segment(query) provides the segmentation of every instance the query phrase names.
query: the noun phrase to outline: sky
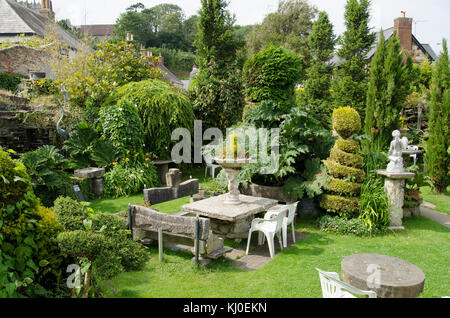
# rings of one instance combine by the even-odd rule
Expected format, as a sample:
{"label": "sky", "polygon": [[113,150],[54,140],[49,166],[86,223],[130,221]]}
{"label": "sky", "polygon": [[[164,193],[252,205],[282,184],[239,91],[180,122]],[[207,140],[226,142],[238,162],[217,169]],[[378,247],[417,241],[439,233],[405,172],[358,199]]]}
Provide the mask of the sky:
{"label": "sky", "polygon": [[[450,0],[372,0],[371,12],[372,18],[370,24],[374,31],[379,31],[381,27],[385,29],[393,26],[394,19],[400,16],[402,11],[406,11],[406,16],[414,18],[413,33],[420,42],[430,44],[438,55],[442,50],[442,38],[450,39]],[[92,24],[114,24],[117,18],[131,5],[140,2],[149,7],[163,3],[169,3],[176,4],[183,9],[187,17],[197,13],[201,6],[201,0],[77,0],[73,1],[61,0],[52,0],[57,20],[69,18],[73,25]],[[276,11],[278,4],[278,0],[229,0],[228,10],[236,16],[236,24],[245,25],[261,23],[267,14]],[[309,0],[309,3],[328,13],[336,34],[341,34],[345,31],[344,14],[346,0]]]}

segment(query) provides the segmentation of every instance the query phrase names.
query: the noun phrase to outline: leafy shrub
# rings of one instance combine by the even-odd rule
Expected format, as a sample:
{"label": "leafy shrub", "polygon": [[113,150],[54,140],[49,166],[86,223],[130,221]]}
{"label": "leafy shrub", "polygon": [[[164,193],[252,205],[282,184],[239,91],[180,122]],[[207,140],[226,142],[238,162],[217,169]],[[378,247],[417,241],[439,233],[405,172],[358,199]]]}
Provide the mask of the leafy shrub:
{"label": "leafy shrub", "polygon": [[[82,204],[69,198],[60,197],[55,203],[54,209],[58,217],[65,226],[66,232],[60,233],[57,240],[61,248],[62,253],[73,257],[89,266],[89,270],[86,273],[85,280],[90,281],[92,273],[94,277],[94,284],[100,279],[110,279],[124,271],[141,269],[147,261],[149,256],[146,248],[128,238],[129,232],[126,224],[123,220],[116,216],[102,213],[93,215],[93,211]],[[89,283],[85,287],[83,296],[87,298]]]}
{"label": "leafy shrub", "polygon": [[193,80],[189,93],[193,102],[194,113],[196,118],[203,121],[204,128],[216,127],[223,130],[232,126],[239,122],[242,116],[242,111],[245,103],[240,71],[231,67],[219,71],[215,65],[211,65],[201,69],[199,73]]}
{"label": "leafy shrub", "polygon": [[44,79],[33,81],[31,85],[31,89],[27,92],[30,94],[35,96],[46,95],[53,95],[58,94],[60,93],[60,89],[58,84],[59,83],[52,80],[53,79],[48,79],[44,78]]}
{"label": "leafy shrub", "polygon": [[67,230],[72,231],[79,230],[83,229],[83,221],[91,217],[93,213],[88,207],[68,197],[60,197],[55,200],[53,210],[56,215],[58,222]]}
{"label": "leafy shrub", "polygon": [[318,220],[319,226],[322,231],[335,232],[344,235],[354,235],[362,237],[367,237],[379,232],[376,228],[371,232],[364,224],[362,220],[358,219],[345,219],[338,217],[334,217],[327,215]]}
{"label": "leafy shrub", "polygon": [[0,245],[1,249],[0,258],[0,297],[35,296],[45,296],[47,292],[46,288],[53,287],[57,279],[58,266],[62,260],[57,252],[57,246],[54,239],[60,228],[49,211],[39,207],[39,201],[33,193],[31,182],[31,178],[27,175],[25,166],[21,162],[12,160],[7,153],[0,149]]}
{"label": "leafy shrub", "polygon": [[119,150],[121,154],[121,158],[132,157],[137,153],[142,155],[144,143],[144,129],[140,118],[135,106],[130,102],[122,100],[118,104],[101,108],[100,113],[100,118],[103,131],[103,137],[109,141],[115,148]]}
{"label": "leafy shrub", "polygon": [[360,117],[357,111],[350,107],[342,107],[337,109],[333,111],[332,121],[334,130],[344,139],[346,139],[357,133],[361,131],[362,126]]}
{"label": "leafy shrub", "polygon": [[35,151],[24,154],[21,158],[22,163],[27,167],[31,180],[35,194],[41,199],[41,201],[45,206],[49,207],[53,205],[53,201],[59,196],[65,194],[68,188],[70,187],[68,174],[63,171],[67,168],[68,162],[55,146],[43,146]]}
{"label": "leafy shrub", "polygon": [[19,74],[7,73],[0,73],[0,89],[2,89],[14,92],[17,90],[18,86],[23,78],[27,77]]}
{"label": "leafy shrub", "polygon": [[113,169],[108,172],[104,175],[104,180],[105,196],[119,197],[132,195],[141,192],[146,184],[150,188],[159,185],[158,177],[155,166],[149,160],[142,163],[138,161],[134,162],[128,161],[126,159],[115,165],[114,165]]}
{"label": "leafy shrub", "polygon": [[[56,54],[52,55],[54,60],[58,60],[54,67],[54,72],[66,86],[71,96],[71,102],[80,107],[89,107],[95,117],[97,109],[102,107],[105,100],[114,89],[121,86],[134,81],[140,81],[151,78],[162,78],[161,72],[156,66],[156,58],[147,57],[140,55],[136,55],[135,46],[122,42],[117,43],[99,43],[97,50],[88,53],[78,54],[76,58],[63,60]],[[74,69],[78,71],[73,72]]]}
{"label": "leafy shrub", "polygon": [[156,154],[161,158],[169,158],[172,147],[176,144],[171,141],[172,132],[177,128],[183,127],[192,130],[194,118],[191,102],[182,92],[170,86],[166,83],[160,80],[147,80],[139,82],[133,82],[119,88],[114,91],[107,103],[108,105],[115,104],[120,100],[124,100],[136,106],[140,117],[144,127],[146,149]]}
{"label": "leafy shrub", "polygon": [[293,101],[295,87],[298,82],[303,76],[302,59],[293,53],[282,48],[271,45],[268,48],[252,57],[245,63],[243,72],[245,92],[247,100],[251,102],[260,102],[266,100],[272,100],[278,102]]}
{"label": "leafy shrub", "polygon": [[70,134],[69,139],[65,141],[63,148],[70,153],[70,162],[73,164],[74,168],[81,169],[95,166],[98,167],[110,167],[118,158],[118,152],[114,146],[110,142],[99,137],[94,127],[85,122],[76,125],[76,129]]}

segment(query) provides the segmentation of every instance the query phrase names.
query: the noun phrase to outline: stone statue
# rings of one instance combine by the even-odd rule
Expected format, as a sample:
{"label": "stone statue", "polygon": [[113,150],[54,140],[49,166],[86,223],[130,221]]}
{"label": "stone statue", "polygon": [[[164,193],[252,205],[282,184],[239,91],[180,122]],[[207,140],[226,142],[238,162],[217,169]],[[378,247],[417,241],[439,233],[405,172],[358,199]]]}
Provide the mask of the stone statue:
{"label": "stone statue", "polygon": [[401,173],[404,172],[402,153],[404,149],[405,151],[404,145],[401,139],[400,138],[401,134],[399,130],[395,130],[392,135],[394,139],[391,143],[389,153],[389,159],[390,161],[387,168],[387,172],[397,173]]}

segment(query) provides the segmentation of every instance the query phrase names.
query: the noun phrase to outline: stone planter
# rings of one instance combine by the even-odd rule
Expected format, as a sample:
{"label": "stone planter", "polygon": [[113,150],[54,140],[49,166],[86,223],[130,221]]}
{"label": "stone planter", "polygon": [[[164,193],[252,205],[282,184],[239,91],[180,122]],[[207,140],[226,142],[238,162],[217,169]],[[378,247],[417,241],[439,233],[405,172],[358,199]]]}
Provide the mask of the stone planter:
{"label": "stone planter", "polygon": [[46,77],[46,73],[44,72],[38,72],[33,71],[29,72],[30,81],[31,80],[40,80],[45,78]]}
{"label": "stone planter", "polygon": [[251,159],[225,159],[213,158],[225,171],[227,177],[228,183],[228,188],[229,192],[226,197],[224,204],[229,205],[237,205],[242,204],[239,197],[240,193],[239,188],[239,184],[237,178],[242,168],[249,163]]}
{"label": "stone planter", "polygon": [[263,186],[256,184],[250,184],[247,189],[243,190],[242,189],[243,195],[244,194],[256,197],[262,197],[276,200],[280,202],[289,203],[293,202],[292,198],[283,194],[283,187]]}

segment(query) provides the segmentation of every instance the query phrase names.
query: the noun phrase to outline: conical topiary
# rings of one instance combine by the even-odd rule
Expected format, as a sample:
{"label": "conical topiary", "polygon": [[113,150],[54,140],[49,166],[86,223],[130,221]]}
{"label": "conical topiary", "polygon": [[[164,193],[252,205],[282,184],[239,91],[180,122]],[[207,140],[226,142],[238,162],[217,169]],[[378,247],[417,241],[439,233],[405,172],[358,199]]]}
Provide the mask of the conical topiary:
{"label": "conical topiary", "polygon": [[365,172],[361,169],[364,165],[363,158],[358,154],[361,150],[360,146],[358,142],[348,138],[361,131],[361,119],[357,111],[350,107],[342,107],[334,111],[332,118],[333,128],[340,137],[336,142],[331,151],[330,156],[324,163],[327,168],[330,175],[330,181],[326,187],[327,193],[323,195],[320,200],[320,206],[324,209],[331,213],[337,213],[340,215],[350,215],[359,212],[360,204],[359,198],[361,190],[361,184],[365,178]]}

